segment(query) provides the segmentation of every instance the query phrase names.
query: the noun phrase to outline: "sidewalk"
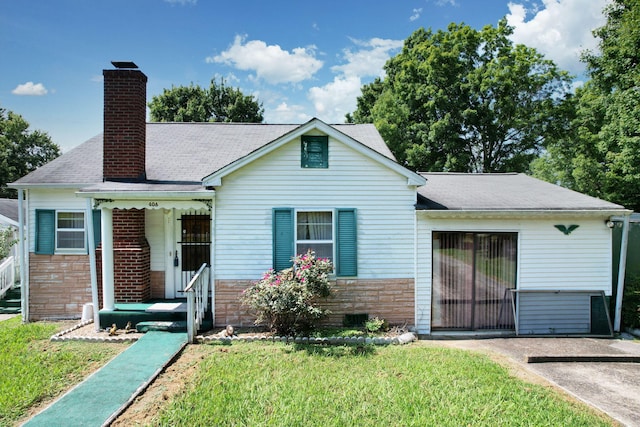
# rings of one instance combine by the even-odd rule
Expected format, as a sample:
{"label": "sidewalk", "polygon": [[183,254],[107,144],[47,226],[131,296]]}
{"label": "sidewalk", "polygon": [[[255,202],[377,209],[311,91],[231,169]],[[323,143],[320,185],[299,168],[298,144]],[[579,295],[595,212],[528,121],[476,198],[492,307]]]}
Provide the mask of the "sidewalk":
{"label": "sidewalk", "polygon": [[111,423],[130,403],[138,395],[145,389],[180,352],[187,343],[187,333],[149,332],[142,337],[99,370],[50,405],[23,425],[28,427],[43,426],[60,426],[73,427],[100,426]]}

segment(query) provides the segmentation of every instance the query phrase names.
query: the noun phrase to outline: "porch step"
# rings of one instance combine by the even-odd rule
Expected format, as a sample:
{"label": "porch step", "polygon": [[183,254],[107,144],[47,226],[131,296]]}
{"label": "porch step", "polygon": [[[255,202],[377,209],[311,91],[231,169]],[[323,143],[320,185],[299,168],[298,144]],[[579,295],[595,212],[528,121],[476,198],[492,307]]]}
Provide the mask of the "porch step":
{"label": "porch step", "polygon": [[17,314],[21,312],[21,286],[16,286],[8,291],[0,301],[0,314]]}

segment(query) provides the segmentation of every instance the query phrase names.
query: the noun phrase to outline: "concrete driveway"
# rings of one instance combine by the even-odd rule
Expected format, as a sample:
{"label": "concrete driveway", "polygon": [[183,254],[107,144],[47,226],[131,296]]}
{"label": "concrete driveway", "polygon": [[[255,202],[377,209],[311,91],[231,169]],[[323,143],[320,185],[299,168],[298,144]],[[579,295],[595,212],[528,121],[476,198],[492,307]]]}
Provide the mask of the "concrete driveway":
{"label": "concrete driveway", "polygon": [[[447,340],[446,345],[461,348],[493,352],[506,356],[525,369],[540,376],[580,400],[606,413],[611,417],[626,426],[640,426],[640,362],[640,341],[627,339],[567,338],[498,338],[462,340]],[[566,360],[562,362],[548,362],[544,360]],[[537,360],[541,363],[531,363],[527,360]]]}

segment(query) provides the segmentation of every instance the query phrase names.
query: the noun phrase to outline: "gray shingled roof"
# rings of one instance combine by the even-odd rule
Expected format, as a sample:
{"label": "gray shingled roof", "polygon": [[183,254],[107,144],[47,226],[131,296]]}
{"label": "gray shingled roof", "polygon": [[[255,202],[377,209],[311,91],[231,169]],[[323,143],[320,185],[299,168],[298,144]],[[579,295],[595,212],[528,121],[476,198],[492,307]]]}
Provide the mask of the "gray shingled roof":
{"label": "gray shingled roof", "polygon": [[505,211],[521,210],[525,211],[542,210],[623,210],[622,206],[592,197],[521,174],[514,173],[494,174],[432,173],[419,173],[428,180],[426,185],[418,189],[419,198],[417,208],[428,210]]}
{"label": "gray shingled roof", "polygon": [[[247,155],[268,143],[298,128],[299,124],[252,124],[230,123],[147,123],[146,165],[147,179],[151,181],[170,182],[199,182],[206,176]],[[39,185],[90,185],[102,182],[102,135],[98,135],[13,183],[20,186]],[[369,124],[339,124],[332,127],[385,156],[394,159],[390,151],[373,125]]]}
{"label": "gray shingled roof", "polygon": [[0,215],[10,219],[18,223],[19,215],[18,204],[18,200],[14,199],[0,199]]}

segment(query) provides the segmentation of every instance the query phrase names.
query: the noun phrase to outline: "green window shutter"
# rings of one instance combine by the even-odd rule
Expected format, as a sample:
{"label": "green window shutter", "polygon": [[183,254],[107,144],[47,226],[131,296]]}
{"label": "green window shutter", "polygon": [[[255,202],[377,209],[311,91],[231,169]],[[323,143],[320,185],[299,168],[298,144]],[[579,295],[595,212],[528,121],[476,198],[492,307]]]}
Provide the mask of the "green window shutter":
{"label": "green window shutter", "polygon": [[35,254],[53,254],[55,249],[55,210],[45,210],[37,209],[35,213],[36,215],[36,223],[35,232],[36,236],[35,243]]}
{"label": "green window shutter", "polygon": [[272,221],[273,243],[273,268],[277,271],[288,268],[292,266],[291,259],[294,255],[294,211],[290,208],[274,208]]}
{"label": "green window shutter", "polygon": [[337,217],[336,222],[336,256],[337,260],[336,265],[337,269],[336,272],[337,276],[357,276],[357,232],[356,209],[338,209],[336,213]]}
{"label": "green window shutter", "polygon": [[328,136],[302,136],[301,151],[301,166],[304,168],[328,168]]}
{"label": "green window shutter", "polygon": [[94,236],[95,247],[97,248],[101,242],[101,211],[99,210],[93,210],[92,213],[93,226]]}

